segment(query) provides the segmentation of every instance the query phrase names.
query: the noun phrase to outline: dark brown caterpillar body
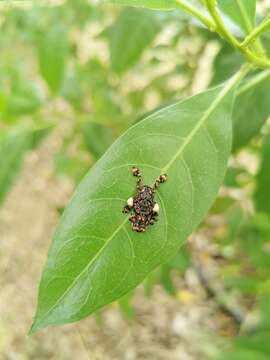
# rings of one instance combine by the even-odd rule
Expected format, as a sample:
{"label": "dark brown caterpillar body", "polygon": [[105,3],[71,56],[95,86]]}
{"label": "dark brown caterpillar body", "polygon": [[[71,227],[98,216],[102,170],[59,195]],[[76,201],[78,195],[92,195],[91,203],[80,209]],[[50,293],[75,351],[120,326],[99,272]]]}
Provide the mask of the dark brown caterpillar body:
{"label": "dark brown caterpillar body", "polygon": [[131,221],[133,230],[139,232],[144,232],[148,225],[153,225],[157,218],[159,211],[159,206],[157,202],[155,202],[154,196],[157,189],[160,183],[164,183],[167,179],[167,175],[164,174],[159,176],[154,183],[153,187],[142,185],[142,177],[139,168],[133,166],[132,171],[133,175],[137,177],[137,184],[136,188],[137,192],[135,196],[128,199],[127,204],[124,208],[122,212],[127,213],[133,210],[133,213],[129,219]]}

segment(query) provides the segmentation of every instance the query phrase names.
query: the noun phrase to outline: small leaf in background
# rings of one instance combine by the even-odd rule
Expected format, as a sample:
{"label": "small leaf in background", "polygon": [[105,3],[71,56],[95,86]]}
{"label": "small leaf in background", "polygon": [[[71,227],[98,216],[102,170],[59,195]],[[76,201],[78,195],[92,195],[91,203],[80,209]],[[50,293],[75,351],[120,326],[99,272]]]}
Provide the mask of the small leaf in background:
{"label": "small leaf in background", "polygon": [[173,279],[172,277],[174,272],[184,273],[190,265],[191,263],[190,254],[186,248],[185,247],[181,247],[181,248],[177,254],[170,261],[165,264],[164,263],[161,267],[160,277],[160,281],[166,291],[171,295],[175,295],[177,290],[176,289],[173,283]]}
{"label": "small leaf in background", "polygon": [[169,294],[173,296],[176,294],[176,290],[171,276],[171,269],[166,264],[161,266],[160,282],[163,287],[168,293]]}
{"label": "small leaf in background", "polygon": [[134,292],[132,291],[130,291],[130,292],[126,294],[121,298],[118,301],[119,307],[121,311],[126,317],[130,319],[134,318],[135,314],[135,312],[134,308],[132,304],[133,296]]}
{"label": "small leaf in background", "polygon": [[116,126],[118,123],[123,125],[122,114],[117,100],[117,89],[112,86],[108,80],[109,76],[108,77],[109,70],[107,66],[103,64],[98,58],[92,58],[76,70],[80,81],[82,92],[91,98],[91,119],[94,121],[112,126]]}
{"label": "small leaf in background", "polygon": [[261,166],[259,172],[257,176],[257,188],[254,197],[256,208],[259,211],[265,212],[270,214],[270,130],[265,138],[262,150],[262,161]]}
{"label": "small leaf in background", "polygon": [[110,30],[110,44],[109,42],[110,49],[111,65],[113,70],[118,73],[125,71],[137,62],[146,48],[150,45],[160,29],[159,21],[155,13],[148,10],[131,8],[127,8],[122,11],[114,24]]}
{"label": "small leaf in background", "polygon": [[221,10],[236,24],[246,33],[251,31],[255,24],[256,10],[256,0],[218,0],[218,4]]}
{"label": "small leaf in background", "polygon": [[239,207],[237,207],[227,214],[226,219],[227,227],[228,227],[225,235],[223,239],[223,244],[233,243],[236,239],[240,231],[244,218],[244,214],[243,210]]}
{"label": "small leaf in background", "polygon": [[177,7],[175,5],[175,0],[102,0],[103,3],[109,3],[119,5],[124,5],[128,6],[141,7],[150,9],[161,10],[171,10]]}
{"label": "small leaf in background", "polygon": [[153,292],[154,286],[158,283],[160,274],[160,268],[157,268],[148,274],[145,279],[143,284],[144,286],[144,294],[146,297],[150,297],[151,296]]}
{"label": "small leaf in background", "polygon": [[7,97],[6,102],[6,112],[8,117],[10,116],[15,117],[32,114],[39,110],[42,105],[43,105],[44,101],[44,97],[40,89],[35,86],[35,84],[24,79],[20,80],[13,85],[10,96]]}
{"label": "small leaf in background", "polygon": [[270,115],[270,109],[269,105],[270,101],[270,71],[266,71],[260,73],[242,84],[237,94],[233,112],[233,151],[237,150],[248,143],[253,137],[259,133],[262,126]]}
{"label": "small leaf in background", "polygon": [[211,82],[211,86],[215,86],[225,81],[233,75],[239,68],[244,62],[244,58],[242,54],[234,50],[228,43],[224,43],[215,58],[213,66],[213,76]]}
{"label": "small leaf in background", "polygon": [[72,24],[76,23],[81,29],[85,26],[86,26],[88,22],[94,18],[95,14],[98,10],[98,7],[91,4],[90,3],[89,1],[85,0],[66,0],[65,5],[67,10],[66,10],[70,15]]}
{"label": "small leaf in background", "polygon": [[95,158],[95,159],[99,159],[111,144],[115,138],[115,134],[116,135],[112,129],[104,125],[92,122],[89,122],[82,125],[82,132],[84,139],[85,144],[88,150]]}
{"label": "small leaf in background", "polygon": [[61,94],[76,110],[80,110],[82,109],[83,101],[83,97],[84,95],[81,87],[80,80],[77,74],[68,74],[64,81]]}
{"label": "small leaf in background", "polygon": [[57,176],[68,176],[75,180],[76,183],[80,181],[85,174],[89,168],[89,164],[87,161],[83,160],[78,156],[71,156],[62,151],[62,152],[57,153],[54,158],[55,171]]}
{"label": "small leaf in background", "polygon": [[23,162],[26,153],[29,148],[30,140],[28,131],[23,130],[16,130],[12,131],[0,131],[0,157],[1,161],[0,174],[0,204],[3,202],[7,194],[14,182],[19,172]]}
{"label": "small leaf in background", "polygon": [[32,129],[31,142],[30,146],[31,150],[36,149],[40,144],[43,139],[53,130],[53,126],[52,125],[50,126],[44,126]]}
{"label": "small leaf in background", "polygon": [[227,170],[226,175],[224,181],[224,185],[228,187],[236,187],[239,185],[237,179],[237,178],[240,174],[244,172],[244,169],[240,167],[235,167],[229,166]]}
{"label": "small leaf in background", "polygon": [[6,197],[8,192],[15,181],[18,174],[22,166],[23,161],[28,150],[35,148],[40,142],[48,133],[51,129],[47,127],[34,130],[20,129],[4,130],[0,130],[0,160],[1,164],[0,169],[0,205]]}
{"label": "small leaf in background", "polygon": [[[231,113],[234,95],[234,87],[240,76],[236,75],[225,85],[214,88],[165,108],[153,114],[132,127],[114,143],[83,179],[63,215],[51,246],[40,284],[37,311],[31,332],[53,324],[63,324],[81,319],[105,305],[118,299],[138,285],[152,270],[171,259],[189,235],[199,224],[214,201],[224,176],[230,151],[232,131]],[[121,213],[126,201],[134,192],[135,187],[134,178],[131,174],[131,166],[140,166],[146,184],[152,184],[156,177],[167,172],[169,180],[158,190],[157,197],[161,209],[158,222],[143,234],[132,231],[129,221],[129,216]]]}
{"label": "small leaf in background", "polygon": [[[237,347],[240,348],[245,349],[249,349],[252,351],[258,351],[262,353],[269,358],[270,348],[270,341],[269,343],[270,335],[270,331],[268,326],[268,329],[262,329],[258,328],[254,333],[250,334],[242,334],[237,338],[235,342]],[[268,316],[268,325],[269,323],[270,318]]]}
{"label": "small leaf in background", "polygon": [[210,213],[213,214],[222,214],[232,206],[235,202],[235,200],[228,196],[219,196],[214,203],[210,210]]}
{"label": "small leaf in background", "polygon": [[53,94],[57,94],[61,89],[64,80],[69,47],[68,42],[67,34],[64,28],[59,25],[50,25],[38,38],[38,42],[37,47],[40,72],[43,78],[47,84]]}

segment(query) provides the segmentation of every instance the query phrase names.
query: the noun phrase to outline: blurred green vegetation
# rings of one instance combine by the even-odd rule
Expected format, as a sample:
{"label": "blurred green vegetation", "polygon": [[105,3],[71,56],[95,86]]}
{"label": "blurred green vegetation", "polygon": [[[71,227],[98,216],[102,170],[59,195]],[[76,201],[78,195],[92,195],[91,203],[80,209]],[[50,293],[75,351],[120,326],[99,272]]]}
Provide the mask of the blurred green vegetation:
{"label": "blurred green vegetation", "polygon": [[[36,148],[45,137],[57,135],[60,145],[54,156],[55,172],[57,176],[69,176],[76,183],[123,131],[152,111],[194,92],[197,78],[202,70],[201,61],[212,50],[209,62],[209,82],[216,84],[227,79],[243,62],[243,58],[212,34],[208,33],[180,12],[159,12],[92,4],[84,0],[65,0],[54,4],[23,2],[0,2],[0,9],[0,187],[0,202],[4,201],[22,166],[26,153]],[[208,240],[216,245],[221,260],[219,280],[225,290],[243,304],[247,312],[256,314],[256,323],[249,327],[243,319],[238,336],[231,341],[229,352],[225,352],[216,359],[268,359],[270,355],[269,337],[270,333],[270,223],[269,219],[270,203],[269,183],[270,175],[269,126],[264,124],[269,115],[270,79],[266,77],[259,88],[237,97],[234,120],[239,119],[235,128],[234,153],[224,184],[223,194],[217,200],[200,230],[208,229],[212,235]],[[184,273],[186,269],[193,265],[192,253],[186,246],[176,257],[149,276],[145,282],[145,293],[150,296],[153,285],[159,281],[170,295],[175,296],[176,290],[172,275]],[[132,293],[120,300],[120,307],[127,316],[134,317],[134,311],[131,304]],[[218,218],[223,231],[218,231],[210,218]],[[215,58],[211,72],[211,57]],[[250,165],[250,158],[255,165],[255,170]]]}

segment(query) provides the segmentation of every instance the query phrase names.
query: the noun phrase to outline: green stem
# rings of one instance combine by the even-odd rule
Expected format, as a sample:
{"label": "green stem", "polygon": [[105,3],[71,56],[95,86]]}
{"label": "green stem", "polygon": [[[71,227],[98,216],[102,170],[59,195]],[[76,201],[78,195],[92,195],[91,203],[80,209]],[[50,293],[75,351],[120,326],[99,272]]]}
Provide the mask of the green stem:
{"label": "green stem", "polygon": [[270,15],[268,15],[251,33],[247,36],[241,44],[241,47],[245,47],[247,46],[255,40],[262,32],[264,32],[267,27],[270,26]]}
{"label": "green stem", "polygon": [[226,27],[224,23],[217,10],[216,4],[216,0],[205,0],[205,3],[216,24],[217,32],[222,36],[235,48],[240,50],[250,62],[261,68],[269,68],[270,66],[270,62],[267,58],[258,56],[247,48],[241,46],[240,42],[234,37]]}
{"label": "green stem", "polygon": [[209,28],[210,31],[216,31],[216,26],[214,22],[208,17],[204,15],[201,11],[192,5],[188,3],[184,0],[175,0],[175,3],[177,7],[192,15],[196,18],[208,28]]}
{"label": "green stem", "polygon": [[217,10],[216,3],[216,1],[214,0],[205,0],[206,5],[209,11],[209,12],[214,20],[217,28],[217,30],[233,47],[238,48],[239,44],[240,45],[238,41],[231,33],[226,27],[224,23]]}
{"label": "green stem", "polygon": [[216,0],[204,0],[204,4],[205,3],[213,19],[213,20],[206,16],[198,9],[189,3],[185,0],[174,0],[175,6],[186,12],[190,14],[196,18],[207,27],[210,31],[214,31],[218,33],[222,37],[226,39],[232,46],[242,52],[247,59],[252,63],[258,67],[263,68],[270,68],[270,61],[267,57],[263,56],[258,56],[252,51],[241,44],[226,27],[224,23],[217,10],[216,4]]}
{"label": "green stem", "polygon": [[[239,10],[243,18],[244,23],[245,25],[245,29],[247,33],[251,33],[253,30],[253,25],[250,19],[242,0],[236,0]],[[265,51],[263,46],[259,39],[258,39],[254,41],[254,51],[255,49],[258,53],[259,54],[265,54]]]}
{"label": "green stem", "polygon": [[261,68],[270,68],[270,62],[267,58],[263,57],[259,57],[254,54],[253,52],[246,48],[242,48],[240,45],[238,48],[246,57],[250,62],[255,64],[256,65]]}

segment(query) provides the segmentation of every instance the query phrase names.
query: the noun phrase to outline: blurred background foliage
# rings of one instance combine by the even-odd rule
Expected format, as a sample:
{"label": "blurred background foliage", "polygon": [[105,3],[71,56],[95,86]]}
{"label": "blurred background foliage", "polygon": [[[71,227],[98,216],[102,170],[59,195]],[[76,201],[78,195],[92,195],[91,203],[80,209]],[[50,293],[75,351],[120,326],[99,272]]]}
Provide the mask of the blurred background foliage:
{"label": "blurred background foliage", "polygon": [[[71,178],[75,185],[116,138],[130,126],[157,109],[205,88],[209,85],[215,85],[229,78],[241,65],[243,58],[214,34],[210,34],[182,12],[153,12],[145,10],[107,6],[83,0],[33,2],[29,1],[0,2],[0,202],[3,203],[22,166],[26,154],[39,146],[42,140],[57,133],[61,146],[54,155],[55,175]],[[269,115],[270,87],[270,78],[267,74],[256,86],[241,92],[241,87],[237,97],[233,116],[234,122],[234,138],[233,153],[222,189],[207,218],[198,231],[206,233],[213,250],[211,256],[217,266],[217,276],[209,279],[204,257],[194,256],[190,243],[178,253],[176,257],[150,275],[145,281],[145,295],[150,296],[154,285],[159,282],[171,296],[177,296],[178,289],[174,279],[191,267],[196,270],[210,293],[224,310],[232,314],[239,326],[239,335],[232,338],[215,359],[259,360],[269,359],[270,353],[270,225],[269,217],[270,209],[270,134],[267,119]],[[130,318],[136,314],[132,306],[132,294],[127,294],[119,303],[121,311]],[[237,34],[242,30],[230,21],[233,31]],[[265,46],[269,47],[268,38],[266,33]]]}

